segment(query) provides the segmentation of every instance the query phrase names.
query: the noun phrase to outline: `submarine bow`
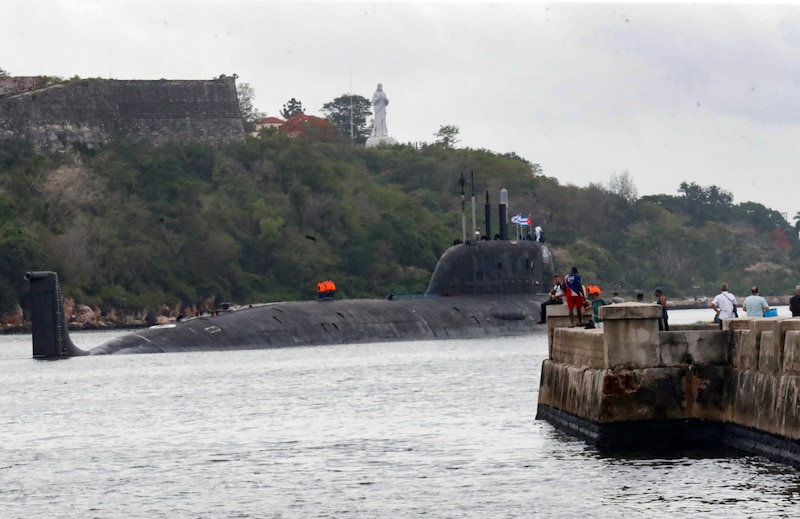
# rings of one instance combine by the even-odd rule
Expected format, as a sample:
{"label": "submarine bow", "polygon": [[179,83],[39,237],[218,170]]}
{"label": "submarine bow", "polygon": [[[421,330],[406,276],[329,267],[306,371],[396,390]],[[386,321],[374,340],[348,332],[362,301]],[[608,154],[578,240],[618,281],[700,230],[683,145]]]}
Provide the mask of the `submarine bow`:
{"label": "submarine bow", "polygon": [[26,274],[33,294],[31,312],[34,358],[53,359],[81,355],[251,349],[413,340],[480,338],[529,334],[536,330],[540,305],[547,297],[546,288],[554,270],[547,247],[537,241],[476,241],[452,246],[442,255],[424,295],[389,299],[321,300],[268,303],[208,316],[194,317],[125,334],[86,352],[76,347],[70,339],[56,272],[30,272]]}

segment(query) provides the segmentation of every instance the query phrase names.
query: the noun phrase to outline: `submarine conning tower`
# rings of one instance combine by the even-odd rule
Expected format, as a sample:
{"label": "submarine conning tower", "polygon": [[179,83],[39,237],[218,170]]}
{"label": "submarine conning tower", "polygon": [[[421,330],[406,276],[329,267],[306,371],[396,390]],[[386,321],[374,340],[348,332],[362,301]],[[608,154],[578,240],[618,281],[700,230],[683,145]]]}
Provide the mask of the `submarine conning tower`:
{"label": "submarine conning tower", "polygon": [[465,243],[453,245],[442,254],[431,278],[426,295],[487,295],[510,294],[539,294],[548,293],[554,271],[552,260],[547,246],[540,242],[528,240],[510,241],[506,240],[478,241],[469,240]]}

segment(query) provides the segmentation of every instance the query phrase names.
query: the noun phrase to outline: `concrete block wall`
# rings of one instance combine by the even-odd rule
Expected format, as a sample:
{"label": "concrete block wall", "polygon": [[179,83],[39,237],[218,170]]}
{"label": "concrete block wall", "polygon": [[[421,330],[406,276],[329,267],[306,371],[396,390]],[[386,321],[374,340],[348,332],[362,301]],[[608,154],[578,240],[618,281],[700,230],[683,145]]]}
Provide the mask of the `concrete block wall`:
{"label": "concrete block wall", "polygon": [[800,403],[800,376],[793,374],[777,374],[750,370],[746,371],[731,370],[728,397],[728,409],[725,415],[726,421],[742,426],[786,438],[800,440],[800,415],[798,411]]}
{"label": "concrete block wall", "polygon": [[784,347],[784,356],[783,371],[790,374],[795,374],[800,373],[800,330],[793,330],[785,332]]}
{"label": "concrete block wall", "polygon": [[800,318],[743,318],[730,321],[731,341],[735,348],[735,352],[729,373],[727,396],[729,408],[725,416],[726,421],[749,428],[785,438],[800,440],[800,348]]}
{"label": "concrete block wall", "polygon": [[722,366],[729,365],[732,354],[732,349],[728,343],[727,334],[716,329],[710,330],[687,330],[663,332],[659,333],[659,366],[697,365],[712,366]]}
{"label": "concrete block wall", "polygon": [[696,419],[730,424],[792,441],[800,440],[800,319],[772,318],[742,318],[725,321],[722,329],[657,332],[657,314],[652,315],[652,305],[610,305],[601,309],[604,326],[603,331],[572,328],[556,328],[563,316],[548,309],[548,315],[554,318],[551,328],[551,358],[543,363],[539,403],[599,424],[648,420]]}
{"label": "concrete block wall", "polygon": [[604,394],[603,389],[606,371],[601,369],[587,369],[565,363],[560,363],[548,359],[543,362],[538,402],[539,406],[546,405],[589,420],[598,423],[602,421],[601,416]]}
{"label": "concrete block wall", "polygon": [[795,361],[797,344],[796,334],[800,331],[800,319],[790,318],[742,318],[730,320],[730,341],[734,352],[731,364],[734,369],[743,370],[756,370],[769,373],[779,373],[783,371],[789,371]]}
{"label": "concrete block wall", "polygon": [[551,358],[554,362],[563,363],[582,368],[606,368],[606,363],[604,354],[603,333],[600,329],[586,330],[581,328],[561,327],[553,330],[554,337]]}
{"label": "concrete block wall", "polygon": [[758,352],[760,345],[760,339],[757,334],[750,330],[745,330],[740,333],[736,334],[731,337],[731,341],[735,352],[733,358],[732,366],[737,369],[756,369],[758,361]]}
{"label": "concrete block wall", "polygon": [[549,306],[547,311],[550,348],[550,357],[557,362],[564,362],[579,366],[610,369],[636,369],[656,367],[678,366],[687,364],[720,365],[729,365],[732,352],[728,345],[727,334],[715,328],[711,330],[697,330],[687,329],[679,331],[658,332],[658,320],[661,314],[659,305],[650,304],[623,303],[601,307],[600,312],[603,321],[602,328],[591,330],[580,328],[571,328],[565,305]]}

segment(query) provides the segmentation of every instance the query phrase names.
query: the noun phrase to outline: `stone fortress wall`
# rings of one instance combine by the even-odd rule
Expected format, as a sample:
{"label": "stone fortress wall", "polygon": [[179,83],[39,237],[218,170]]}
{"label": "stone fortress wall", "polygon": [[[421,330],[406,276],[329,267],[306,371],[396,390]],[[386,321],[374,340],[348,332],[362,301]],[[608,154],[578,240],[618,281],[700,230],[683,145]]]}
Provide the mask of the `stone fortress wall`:
{"label": "stone fortress wall", "polygon": [[135,80],[81,79],[65,81],[54,81],[47,78],[31,78],[9,77],[0,78],[0,139],[21,139],[32,143],[37,150],[45,152],[67,151],[78,145],[94,148],[101,146],[115,136],[120,134],[159,143],[170,140],[218,143],[244,137],[244,128],[239,106],[234,77],[221,76],[211,80]]}

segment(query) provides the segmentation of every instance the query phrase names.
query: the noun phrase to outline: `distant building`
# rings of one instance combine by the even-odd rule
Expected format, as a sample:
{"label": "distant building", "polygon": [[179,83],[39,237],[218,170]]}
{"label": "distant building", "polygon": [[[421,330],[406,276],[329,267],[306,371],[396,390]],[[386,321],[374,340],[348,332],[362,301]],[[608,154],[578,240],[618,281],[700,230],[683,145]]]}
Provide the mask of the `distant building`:
{"label": "distant building", "polygon": [[286,121],[282,119],[274,117],[265,117],[256,123],[256,131],[259,131],[265,128],[269,129],[270,128],[279,129]]}

